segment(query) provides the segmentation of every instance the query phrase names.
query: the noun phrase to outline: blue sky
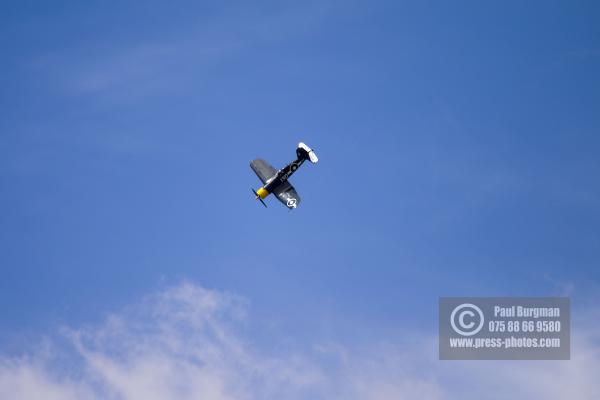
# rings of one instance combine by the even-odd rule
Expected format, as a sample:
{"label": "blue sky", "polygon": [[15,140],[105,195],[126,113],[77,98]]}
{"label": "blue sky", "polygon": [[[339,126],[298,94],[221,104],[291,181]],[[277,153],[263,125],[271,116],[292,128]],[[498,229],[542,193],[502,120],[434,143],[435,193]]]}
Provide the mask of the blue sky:
{"label": "blue sky", "polygon": [[[67,326],[101,325],[107,313],[123,310],[149,294],[185,283],[246,298],[253,323],[246,339],[268,349],[273,338],[299,343],[338,342],[351,349],[402,338],[405,333],[435,335],[438,296],[513,296],[571,295],[575,310],[597,308],[595,297],[600,279],[600,137],[600,7],[594,2],[335,2],[180,2],[170,5],[154,1],[86,4],[30,1],[1,6],[0,121],[0,271],[0,350],[7,358],[31,351],[38,339]],[[260,186],[247,162],[261,156],[279,168],[292,159],[299,140],[317,149],[319,165],[305,165],[291,180],[303,199],[300,207],[291,213],[271,198],[267,210],[254,201],[249,188]]]}

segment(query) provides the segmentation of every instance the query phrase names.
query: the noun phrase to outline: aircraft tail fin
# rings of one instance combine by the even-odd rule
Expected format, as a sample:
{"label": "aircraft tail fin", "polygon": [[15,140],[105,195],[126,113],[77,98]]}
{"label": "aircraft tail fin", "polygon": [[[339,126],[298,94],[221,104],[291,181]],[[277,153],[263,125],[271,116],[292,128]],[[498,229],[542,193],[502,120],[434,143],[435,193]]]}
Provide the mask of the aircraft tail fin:
{"label": "aircraft tail fin", "polygon": [[311,163],[315,164],[318,162],[318,158],[316,154],[312,149],[302,142],[301,141],[298,145],[296,152],[297,152],[297,156],[302,159],[307,159],[312,162]]}

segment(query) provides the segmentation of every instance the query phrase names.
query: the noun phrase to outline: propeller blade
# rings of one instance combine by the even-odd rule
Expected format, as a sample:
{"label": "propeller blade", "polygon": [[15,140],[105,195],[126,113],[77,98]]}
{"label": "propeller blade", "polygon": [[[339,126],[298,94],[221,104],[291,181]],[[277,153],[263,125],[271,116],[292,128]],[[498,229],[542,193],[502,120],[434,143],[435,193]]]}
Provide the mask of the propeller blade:
{"label": "propeller blade", "polygon": [[260,200],[260,201],[265,208],[267,208],[267,206],[263,200],[253,188],[251,188],[252,192],[255,194],[256,198],[256,199]]}

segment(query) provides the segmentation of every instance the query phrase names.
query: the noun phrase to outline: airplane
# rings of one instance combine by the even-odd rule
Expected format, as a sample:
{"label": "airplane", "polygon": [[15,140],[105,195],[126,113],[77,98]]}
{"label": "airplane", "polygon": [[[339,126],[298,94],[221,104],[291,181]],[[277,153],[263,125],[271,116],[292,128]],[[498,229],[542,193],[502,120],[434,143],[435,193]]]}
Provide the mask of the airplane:
{"label": "airplane", "polygon": [[266,207],[268,207],[263,200],[271,193],[275,195],[279,201],[291,210],[296,208],[300,202],[300,197],[292,185],[288,181],[289,177],[307,160],[314,164],[318,163],[318,159],[314,151],[304,143],[300,142],[297,147],[296,152],[297,158],[282,169],[277,170],[264,160],[259,158],[255,159],[250,162],[250,166],[264,185],[256,191],[252,187],[252,191],[258,200]]}

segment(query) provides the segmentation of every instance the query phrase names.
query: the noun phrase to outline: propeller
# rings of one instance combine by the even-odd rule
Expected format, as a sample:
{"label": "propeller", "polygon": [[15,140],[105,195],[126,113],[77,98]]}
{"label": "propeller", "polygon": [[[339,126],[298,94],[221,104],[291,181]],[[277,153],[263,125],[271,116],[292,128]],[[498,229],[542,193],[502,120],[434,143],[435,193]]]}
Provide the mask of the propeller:
{"label": "propeller", "polygon": [[256,198],[256,199],[260,200],[260,201],[266,209],[267,206],[263,200],[253,188],[251,188],[252,192],[255,194]]}

